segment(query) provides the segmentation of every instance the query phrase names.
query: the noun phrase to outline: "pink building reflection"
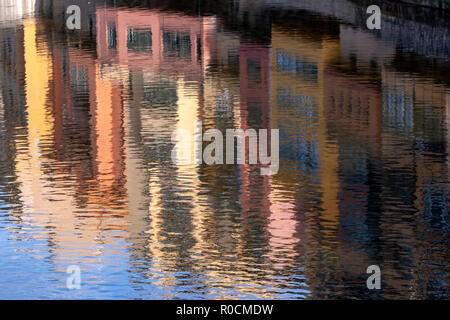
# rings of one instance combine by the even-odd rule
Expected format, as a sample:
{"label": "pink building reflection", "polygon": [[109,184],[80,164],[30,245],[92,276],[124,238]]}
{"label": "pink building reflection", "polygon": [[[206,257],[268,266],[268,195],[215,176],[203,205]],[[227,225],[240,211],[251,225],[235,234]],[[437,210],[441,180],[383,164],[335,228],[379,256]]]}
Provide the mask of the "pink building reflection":
{"label": "pink building reflection", "polygon": [[207,64],[207,60],[211,56],[210,52],[213,48],[213,39],[209,31],[209,26],[214,23],[214,18],[205,17],[201,18],[175,13],[166,13],[156,10],[144,10],[104,8],[99,8],[96,13],[97,19],[97,48],[100,62],[123,65],[132,70],[141,69],[157,72],[184,73],[199,77],[202,73],[202,66]]}

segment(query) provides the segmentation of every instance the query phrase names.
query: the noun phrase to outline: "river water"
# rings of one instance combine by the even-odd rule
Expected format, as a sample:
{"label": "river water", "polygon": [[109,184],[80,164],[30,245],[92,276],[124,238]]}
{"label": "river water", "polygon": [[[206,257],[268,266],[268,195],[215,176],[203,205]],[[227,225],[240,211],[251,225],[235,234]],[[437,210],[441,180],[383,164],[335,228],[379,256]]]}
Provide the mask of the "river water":
{"label": "river water", "polygon": [[[326,9],[300,8],[278,4],[271,7],[229,2],[224,7],[171,4],[135,7],[82,4],[81,30],[67,30],[64,9],[75,1],[46,1],[44,6],[12,10],[2,0],[0,34],[0,298],[23,299],[345,299],[447,299],[449,290],[450,91],[448,43],[438,41],[448,30],[439,26],[440,13],[434,24],[392,13],[379,30],[367,30],[356,14],[346,22],[346,13],[327,14]],[[178,128],[193,133],[196,120],[206,129],[279,129],[279,169],[275,175],[260,175],[260,164],[175,164],[171,157],[175,143],[171,136]],[[366,269],[373,264],[381,269],[381,290],[368,290]],[[399,25],[416,26],[424,47],[402,34]],[[80,289],[68,288],[69,265],[80,269]]]}

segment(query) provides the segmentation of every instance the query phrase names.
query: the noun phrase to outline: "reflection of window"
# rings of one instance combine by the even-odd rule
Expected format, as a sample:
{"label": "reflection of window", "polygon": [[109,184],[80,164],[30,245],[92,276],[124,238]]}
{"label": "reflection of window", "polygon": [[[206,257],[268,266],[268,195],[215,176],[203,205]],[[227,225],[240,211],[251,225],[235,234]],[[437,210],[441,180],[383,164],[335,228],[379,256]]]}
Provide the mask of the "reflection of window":
{"label": "reflection of window", "polygon": [[414,122],[415,118],[414,113],[414,97],[408,94],[406,89],[400,86],[396,87],[384,86],[382,91],[383,125],[387,128],[409,134],[414,130]]}
{"label": "reflection of window", "polygon": [[190,34],[181,32],[169,31],[163,31],[163,35],[164,57],[191,58],[191,45]]}
{"label": "reflection of window", "polygon": [[227,53],[228,63],[229,66],[238,68],[239,66],[239,54],[237,49],[228,49]]}
{"label": "reflection of window", "polygon": [[260,82],[261,80],[261,64],[259,60],[249,59],[247,62],[247,69],[248,79],[253,81]]}
{"label": "reflection of window", "polygon": [[72,87],[75,91],[83,93],[87,93],[89,90],[89,86],[88,82],[89,82],[88,70],[87,66],[73,64],[71,67],[71,83]]}
{"label": "reflection of window", "polygon": [[289,73],[293,75],[302,77],[305,81],[317,83],[318,79],[318,69],[317,64],[306,59],[302,57],[296,56],[286,51],[281,49],[277,49],[277,71],[284,73]]}
{"label": "reflection of window", "polygon": [[127,46],[129,51],[142,52],[140,51],[147,52],[151,52],[152,46],[152,33],[150,29],[133,29],[129,28],[127,34]]}
{"label": "reflection of window", "polygon": [[116,29],[114,26],[110,26],[109,28],[108,26],[108,48],[116,48],[117,42],[117,34]]}

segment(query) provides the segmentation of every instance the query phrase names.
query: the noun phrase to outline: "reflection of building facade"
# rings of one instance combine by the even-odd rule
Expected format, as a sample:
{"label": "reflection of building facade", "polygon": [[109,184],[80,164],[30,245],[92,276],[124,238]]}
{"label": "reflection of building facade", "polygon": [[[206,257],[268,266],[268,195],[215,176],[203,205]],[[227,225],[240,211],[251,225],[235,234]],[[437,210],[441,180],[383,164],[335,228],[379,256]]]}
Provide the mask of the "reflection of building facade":
{"label": "reflection of building facade", "polygon": [[[114,211],[118,214],[126,214],[126,210],[113,199],[122,199],[124,192],[120,189],[123,182],[123,155],[118,148],[121,133],[120,126],[113,118],[120,115],[120,109],[114,111],[115,105],[97,100],[98,93],[92,85],[99,82],[95,67],[95,60],[78,49],[64,49],[59,45],[51,46],[35,19],[26,19],[23,28],[23,52],[25,88],[25,117],[23,133],[14,133],[15,169],[20,190],[21,214],[26,221],[33,226],[50,228],[51,232],[41,231],[40,237],[49,237],[54,246],[50,250],[58,255],[56,259],[67,257],[69,253],[92,254],[94,244],[102,238],[103,243],[112,243],[113,239],[101,234],[106,230],[121,231],[126,223],[123,219],[112,220],[107,216],[109,211]],[[85,125],[89,120],[89,109],[81,110],[84,105],[82,101],[86,96],[92,98],[93,114],[98,113],[97,106],[102,109],[102,125],[115,127],[109,131],[99,127],[91,144],[89,134],[89,127]],[[86,203],[98,210],[98,215],[86,208]],[[113,187],[107,182],[113,178],[119,179]],[[89,174],[91,167],[96,170],[94,179]],[[93,163],[89,150],[89,144],[94,146],[92,150]],[[101,86],[102,93],[107,94],[106,86]]]}
{"label": "reflection of building facade", "polygon": [[[241,42],[239,53],[240,61],[240,126],[243,130],[254,129],[271,129],[271,103],[270,99],[271,77],[271,50],[269,46],[262,44],[261,45]],[[241,203],[244,217],[251,213],[252,209],[256,207],[261,209],[261,219],[267,219],[270,210],[269,189],[269,177],[260,175],[259,169],[254,166],[248,164],[248,144],[246,144],[246,164],[240,166],[240,178],[242,182],[241,195]],[[251,195],[256,194],[264,195],[260,199],[256,199]],[[245,220],[244,223],[251,223]],[[270,141],[270,137],[268,137],[268,142]]]}
{"label": "reflection of building facade", "polygon": [[[163,276],[160,283],[171,288],[180,279],[169,275],[171,271],[180,267],[179,261],[191,255],[204,257],[193,266],[199,272],[209,271],[205,274],[212,279],[227,278],[219,276],[222,271],[214,270],[210,264],[220,263],[228,272],[237,265],[219,257],[221,249],[214,249],[213,239],[227,245],[226,251],[236,254],[237,248],[229,245],[236,241],[224,233],[219,238],[213,229],[226,221],[235,229],[233,219],[217,220],[214,216],[214,210],[212,206],[221,195],[214,192],[209,194],[201,193],[201,184],[210,184],[209,178],[214,180],[217,173],[209,168],[200,168],[197,164],[176,166],[170,161],[171,132],[176,129],[186,129],[193,137],[195,120],[204,122],[204,129],[223,126],[223,121],[238,125],[235,118],[240,116],[238,82],[232,79],[218,79],[209,75],[207,68],[211,60],[217,59],[214,18],[195,18],[179,14],[168,14],[153,10],[141,10],[132,14],[128,10],[99,9],[97,15],[98,30],[97,35],[98,45],[97,50],[100,61],[106,66],[105,70],[108,74],[122,67],[129,69],[128,90],[130,101],[126,114],[133,123],[127,131],[129,149],[136,150],[134,144],[138,144],[142,155],[152,155],[145,165],[147,183],[140,176],[138,188],[134,185],[128,192],[143,205],[145,200],[139,200],[139,193],[148,190],[149,195],[147,223],[132,212],[132,235],[148,234],[144,250],[139,250],[148,258],[161,265],[163,272],[167,272],[167,276]],[[217,104],[225,95],[228,111],[222,114],[221,106]],[[230,45],[236,45],[232,38],[222,35],[222,39]],[[228,52],[228,47],[221,42],[221,52]],[[225,170],[231,173],[230,179],[235,179],[233,170]],[[138,162],[132,155],[127,161]],[[175,198],[181,207],[172,205]],[[167,235],[179,233],[182,238]],[[175,221],[184,221],[182,226]],[[235,187],[236,198],[239,190]],[[241,272],[247,273],[243,266]],[[146,210],[138,209],[142,214]]]}
{"label": "reflection of building facade", "polygon": [[186,73],[193,77],[202,75],[202,63],[209,55],[211,41],[204,29],[212,22],[213,18],[196,18],[174,13],[169,14],[154,10],[120,10],[100,7],[97,11],[97,34],[99,59],[103,62],[124,65],[131,69],[142,68],[156,72]]}
{"label": "reflection of building facade", "polygon": [[[25,95],[22,80],[25,74],[24,65],[25,67],[24,56],[24,33],[22,28],[17,28],[10,26],[0,28],[0,41],[3,45],[3,50],[0,51],[0,82],[6,86],[1,93],[4,105],[9,107],[4,109],[4,116],[7,121],[11,123],[15,123],[19,127],[25,123],[24,107],[25,103]],[[5,130],[9,130],[5,126]]]}
{"label": "reflection of building facade", "polygon": [[[274,127],[280,128],[280,153],[281,163],[280,172],[274,179],[279,186],[287,191],[293,188],[304,191],[296,193],[289,201],[296,210],[296,214],[305,217],[316,213],[312,208],[318,205],[314,199],[314,193],[320,198],[322,211],[317,219],[323,224],[323,235],[331,246],[335,240],[339,218],[338,201],[338,183],[337,174],[338,152],[328,140],[326,133],[326,113],[324,107],[324,70],[329,61],[336,59],[335,55],[339,53],[337,40],[310,39],[281,28],[273,27],[272,42],[273,53],[272,63],[274,71],[272,94]],[[319,181],[320,189],[311,189],[312,181]],[[292,179],[300,176],[304,177],[300,180]],[[316,250],[310,246],[309,251]]]}
{"label": "reflection of building facade", "polygon": [[[391,291],[400,293],[405,286],[413,287],[412,294],[418,297],[422,295],[417,279],[408,281],[407,271],[386,261],[387,252],[395,252],[414,265],[420,264],[420,257],[426,254],[421,245],[415,245],[412,253],[402,239],[424,243],[418,239],[429,232],[425,227],[434,208],[444,208],[443,195],[447,192],[440,182],[446,171],[442,161],[436,160],[442,155],[444,131],[441,125],[445,116],[445,87],[437,84],[428,79],[397,72],[386,66],[388,61],[392,61],[396,54],[368,35],[346,28],[341,28],[341,38],[343,45],[341,60],[348,70],[330,70],[328,87],[331,96],[328,121],[330,131],[337,135],[341,150],[349,156],[341,159],[342,190],[340,205],[342,212],[346,212],[351,219],[342,219],[341,226],[346,244],[361,245],[370,246],[368,259],[372,261],[383,261],[385,282]],[[417,212],[417,224],[419,228],[414,229],[402,224],[402,219],[409,218],[408,211]],[[379,241],[383,232],[400,234],[399,241]],[[403,211],[396,210],[389,203],[401,203]],[[356,208],[367,207],[367,214],[361,215]],[[357,225],[359,219],[359,225],[371,230],[363,233]],[[439,260],[437,254],[430,259]],[[368,47],[376,49],[368,51]],[[424,246],[434,246],[430,243]]]}
{"label": "reflection of building facade", "polygon": [[[446,175],[447,168],[443,157],[445,153],[445,131],[444,127],[446,112],[446,88],[426,78],[412,77],[407,74],[386,70],[383,74],[384,91],[383,96],[383,129],[385,137],[383,143],[383,160],[390,163],[384,169],[388,173],[380,183],[382,187],[382,203],[388,203],[389,199],[394,199],[403,205],[406,210],[400,213],[393,209],[384,211],[385,219],[389,219],[391,223],[384,225],[383,229],[397,232],[402,235],[397,242],[386,243],[386,247],[393,248],[400,252],[405,251],[407,246],[401,239],[409,239],[417,242],[412,253],[405,253],[406,259],[415,265],[420,265],[423,256],[427,256],[429,260],[437,265],[441,259],[440,252],[432,252],[427,249],[434,246],[433,241],[441,241],[446,236],[438,232],[431,231],[434,227],[431,221],[433,216],[445,214],[448,189]],[[414,294],[420,298],[426,288],[420,287],[417,280],[408,282],[405,278],[405,271],[391,264],[387,267],[390,274],[390,285],[400,293],[401,288],[414,282]],[[418,213],[415,219],[417,227],[403,225],[398,219],[402,217],[408,217],[407,209]],[[421,266],[422,277],[429,283],[436,276],[429,266]],[[410,146],[399,147],[397,142],[399,138],[411,141]],[[417,279],[419,270],[415,270],[413,276]],[[410,194],[404,191],[410,189]],[[409,156],[414,153],[414,157]]]}

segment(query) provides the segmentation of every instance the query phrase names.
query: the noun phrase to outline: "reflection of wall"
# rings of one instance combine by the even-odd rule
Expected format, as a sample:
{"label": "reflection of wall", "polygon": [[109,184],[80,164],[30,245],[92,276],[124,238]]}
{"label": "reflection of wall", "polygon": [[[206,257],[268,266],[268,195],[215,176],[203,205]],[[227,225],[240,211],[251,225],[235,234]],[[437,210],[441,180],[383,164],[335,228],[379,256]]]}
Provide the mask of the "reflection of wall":
{"label": "reflection of wall", "polygon": [[[24,33],[22,28],[5,27],[0,29],[0,42],[4,45],[3,50],[0,50],[0,82],[7,84],[8,90],[4,90],[1,93],[5,105],[10,106],[5,110],[5,117],[10,123],[14,123],[19,127],[25,122],[24,109],[25,102],[24,99],[24,88],[22,79],[24,78],[25,74],[24,65],[25,67],[24,56]],[[15,44],[14,46],[9,44]]]}
{"label": "reflection of wall", "polygon": [[[429,219],[435,214],[440,215],[446,211],[446,202],[444,194],[448,193],[445,176],[447,170],[443,155],[446,135],[444,127],[446,112],[446,88],[429,79],[389,70],[383,70],[382,78],[383,84],[383,135],[382,152],[384,164],[378,183],[381,187],[379,200],[383,205],[383,217],[380,221],[380,229],[389,234],[398,233],[398,239],[388,239],[381,244],[390,251],[395,251],[405,255],[405,260],[420,267],[422,271],[413,271],[414,280],[408,281],[404,277],[411,272],[385,260],[384,266],[386,277],[386,283],[398,292],[413,282],[416,287],[412,293],[419,297],[423,294],[418,273],[420,272],[425,282],[433,282],[434,272],[427,268],[441,260],[440,252],[430,252],[427,248],[433,247],[433,242],[443,236],[434,229]],[[418,212],[413,225],[403,223],[402,219],[410,218],[410,212]],[[401,203],[402,211],[385,205],[392,202]],[[420,266],[424,255],[433,263]],[[410,254],[410,246],[414,249]]]}
{"label": "reflection of wall", "polygon": [[325,107],[329,129],[335,134],[347,135],[352,138],[356,135],[361,146],[369,145],[367,140],[370,139],[370,145],[379,150],[381,141],[382,109],[381,103],[382,99],[382,94],[378,79],[382,66],[395,54],[394,50],[376,39],[373,35],[345,26],[340,26],[340,65],[344,68],[332,67],[327,68],[325,75],[326,103]]}
{"label": "reflection of wall", "polygon": [[383,88],[383,130],[389,132],[407,136],[413,133],[421,137],[427,134],[428,138],[436,141],[441,140],[443,133],[443,128],[439,123],[445,117],[446,93],[446,89],[444,85],[434,83],[433,81],[425,78],[417,79],[406,73],[402,73],[389,70],[384,70],[382,74]]}
{"label": "reflection of wall", "polygon": [[[240,67],[240,126],[243,130],[254,129],[256,130],[260,128],[267,129],[271,129],[271,102],[270,98],[271,84],[271,49],[268,45],[253,43],[241,42],[239,51]],[[248,216],[252,215],[253,208],[259,208],[261,218],[267,218],[270,212],[270,202],[269,197],[270,191],[269,176],[260,176],[260,170],[253,165],[248,165],[248,144],[246,144],[246,160],[244,165],[240,165],[240,178],[242,182],[240,200],[243,211],[245,230],[252,227]],[[252,194],[264,195],[259,199],[255,199]],[[267,138],[270,142],[270,133]]]}
{"label": "reflection of wall", "polygon": [[66,232],[71,229],[72,217],[67,217],[68,214],[73,215],[74,209],[71,205],[71,198],[58,195],[45,198],[46,194],[51,194],[52,188],[48,183],[50,176],[44,172],[44,166],[51,161],[43,154],[52,146],[54,120],[49,111],[48,94],[51,77],[52,63],[49,58],[49,50],[45,42],[40,42],[37,48],[37,34],[38,28],[32,19],[24,22],[25,64],[26,102],[28,135],[25,139],[17,138],[16,170],[17,178],[21,183],[21,191],[24,213],[31,214],[38,212],[42,214],[31,215],[31,220],[34,224],[46,226],[50,223],[58,226],[59,231]]}
{"label": "reflection of wall", "polygon": [[[378,86],[367,84],[370,79],[362,77],[354,77],[338,71],[334,71],[329,68],[325,71],[325,110],[328,127],[335,132],[339,130],[340,132],[344,131],[354,138],[355,135],[364,138],[370,138],[375,145],[380,143],[381,135],[381,91]],[[367,140],[361,143],[365,144]]]}
{"label": "reflection of wall", "polygon": [[68,51],[71,89],[74,95],[89,96],[89,107],[90,151],[92,159],[92,173],[96,183],[96,187],[101,193],[94,192],[88,196],[92,202],[110,205],[120,200],[120,196],[125,192],[123,188],[126,181],[125,172],[125,162],[124,137],[123,120],[124,114],[121,89],[113,79],[109,79],[101,72],[99,63],[89,53],[85,53],[81,50],[72,48]]}
{"label": "reflection of wall", "polygon": [[[337,205],[337,179],[336,175],[337,157],[337,152],[331,144],[327,144],[324,102],[325,87],[324,72],[326,64],[339,53],[338,44],[333,40],[314,41],[299,35],[291,35],[288,31],[274,28],[272,38],[274,76],[273,75],[274,125],[282,130],[281,135],[280,146],[295,144],[288,149],[297,150],[295,154],[285,152],[286,159],[280,163],[287,161],[292,165],[296,163],[297,168],[303,170],[318,169],[322,186],[322,197],[324,213],[330,225],[337,223],[338,210]],[[287,182],[295,176],[291,172],[280,170],[279,178]],[[281,155],[283,160],[283,149]]]}
{"label": "reflection of wall", "polygon": [[242,129],[253,128],[271,128],[271,101],[270,97],[271,79],[271,48],[268,46],[242,42],[239,49],[240,69],[240,86],[241,108],[241,125]]}
{"label": "reflection of wall", "polygon": [[[49,73],[52,67],[48,54],[48,48],[46,43],[40,43],[38,48],[37,34],[38,28],[31,18],[24,23],[24,41],[25,45],[24,56],[25,57],[26,107],[28,130],[28,135],[26,140],[27,150],[27,154],[19,153],[18,156],[22,161],[18,161],[18,171],[26,172],[32,176],[23,177],[23,194],[30,196],[25,202],[30,206],[37,205],[40,201],[43,185],[39,177],[41,162],[41,145],[47,145],[52,142],[53,124],[53,120],[48,111],[47,97],[49,89],[50,75]],[[30,168],[28,161],[32,164]]]}
{"label": "reflection of wall", "polygon": [[[339,41],[332,39],[313,39],[283,28],[274,26],[272,34],[272,59],[273,79],[272,83],[273,117],[273,127],[280,128],[280,171],[273,179],[273,198],[277,199],[277,192],[283,191],[285,210],[273,210],[272,219],[280,219],[279,223],[285,223],[287,234],[291,234],[291,238],[278,238],[291,244],[292,252],[298,251],[297,238],[302,235],[302,247],[305,251],[305,275],[311,279],[308,283],[314,293],[315,289],[319,284],[315,275],[309,273],[319,273],[328,268],[339,268],[333,258],[336,254],[338,241],[340,221],[342,217],[339,207],[339,191],[341,187],[338,175],[339,153],[335,137],[328,135],[327,84],[327,69],[329,64],[339,60]],[[312,257],[325,253],[329,258],[319,261]],[[308,241],[309,236],[320,238],[320,244]],[[310,217],[307,223],[302,224],[298,217]],[[295,215],[288,213],[295,207]],[[289,190],[298,190],[290,194]],[[296,225],[297,230],[291,229]],[[273,200],[274,207],[277,202]]]}
{"label": "reflection of wall", "polygon": [[395,48],[381,41],[373,34],[369,33],[344,25],[340,25],[339,29],[340,49],[341,54],[340,59],[342,64],[358,67],[359,72],[370,71],[366,69],[373,64],[375,68],[381,67],[393,58],[395,54]]}

